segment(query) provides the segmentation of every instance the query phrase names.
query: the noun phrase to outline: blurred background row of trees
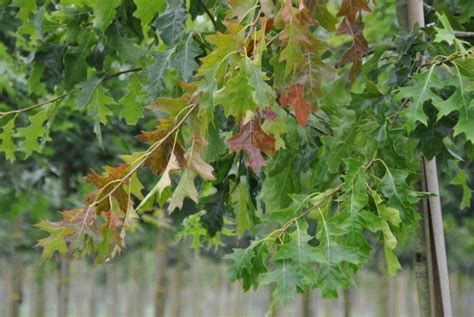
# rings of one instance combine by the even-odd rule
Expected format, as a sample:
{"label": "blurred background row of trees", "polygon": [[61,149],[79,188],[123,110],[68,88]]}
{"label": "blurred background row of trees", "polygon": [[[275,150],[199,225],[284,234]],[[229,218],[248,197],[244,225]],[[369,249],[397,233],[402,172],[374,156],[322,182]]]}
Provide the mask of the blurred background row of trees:
{"label": "blurred background row of trees", "polygon": [[[140,148],[133,136],[145,129],[148,122],[141,121],[131,129],[117,119],[102,130],[105,147],[100,147],[93,132],[94,128],[84,113],[69,110],[73,107],[62,107],[55,114],[55,123],[43,140],[42,155],[34,154],[27,159],[11,164],[1,155],[0,164],[0,316],[16,317],[21,316],[173,316],[263,316],[270,301],[271,288],[265,288],[242,295],[239,284],[231,285],[226,276],[226,263],[218,260],[226,249],[248,244],[249,236],[241,239],[231,236],[225,237],[221,248],[202,247],[198,241],[207,234],[193,229],[192,218],[183,224],[179,212],[168,218],[160,209],[140,215],[133,234],[127,241],[129,247],[123,255],[104,265],[98,266],[89,259],[76,261],[56,256],[53,261],[45,263],[40,260],[40,249],[33,247],[43,235],[34,225],[44,219],[58,218],[57,210],[65,210],[78,205],[90,188],[81,179],[92,169],[99,169],[103,164],[114,165],[119,153],[130,153]],[[374,257],[372,262],[359,278],[356,293],[354,288],[340,295],[340,300],[323,302],[317,291],[299,298],[285,310],[277,312],[279,316],[417,316],[418,312],[412,265],[412,241],[408,241],[399,253],[403,270],[396,278],[388,278],[384,272],[382,251]],[[453,179],[470,175],[452,175],[457,169],[448,167],[442,172],[441,189],[449,265],[456,316],[468,316],[474,301],[474,208],[459,209],[459,201],[467,198],[460,187],[452,185]],[[35,102],[31,98],[41,96],[41,86],[36,78],[25,78],[19,60],[12,59],[9,54],[14,50],[14,34],[20,21],[8,18],[12,12],[0,11],[0,110],[10,110],[14,105]],[[378,23],[367,36],[369,40],[384,34],[379,30],[394,22],[394,10],[383,9],[377,15],[369,16],[367,23]],[[26,117],[18,116],[19,125],[26,124]],[[463,166],[471,175],[474,171],[474,166]],[[183,238],[178,242],[172,242],[177,235]],[[0,118],[0,127],[5,124],[5,118]],[[189,252],[189,246],[194,246],[194,252]]]}

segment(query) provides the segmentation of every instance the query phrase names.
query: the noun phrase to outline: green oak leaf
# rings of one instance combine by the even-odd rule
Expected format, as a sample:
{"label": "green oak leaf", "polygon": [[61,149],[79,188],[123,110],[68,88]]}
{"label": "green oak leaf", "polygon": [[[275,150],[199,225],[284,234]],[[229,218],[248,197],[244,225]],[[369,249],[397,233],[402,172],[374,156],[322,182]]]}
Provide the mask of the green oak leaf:
{"label": "green oak leaf", "polygon": [[242,44],[242,39],[236,34],[228,34],[216,33],[206,37],[206,40],[214,47],[213,51],[201,59],[202,63],[198,71],[198,76],[201,76],[218,81],[224,75],[220,71],[230,57],[234,54],[238,52]]}
{"label": "green oak leaf", "polygon": [[126,123],[129,125],[135,125],[142,116],[143,118],[142,105],[139,101],[144,99],[145,95],[142,91],[142,86],[139,80],[136,76],[132,76],[127,86],[127,92],[118,102],[124,106],[120,113],[120,116],[125,119]]}
{"label": "green oak leaf", "polygon": [[263,182],[260,196],[265,204],[265,207],[268,212],[273,212],[289,206],[292,202],[291,194],[299,192],[301,186],[299,177],[293,177],[295,174],[296,166],[295,168],[296,152],[292,149],[285,149],[278,152],[276,156],[268,161],[266,171],[265,169],[266,176]]}
{"label": "green oak leaf", "polygon": [[94,27],[98,28],[102,31],[105,31],[113,21],[115,17],[116,13],[116,9],[122,1],[120,0],[96,0],[95,3],[93,11],[94,11],[94,18],[93,23]]}
{"label": "green oak leaf", "polygon": [[272,271],[264,274],[262,278],[262,284],[268,284],[275,283],[275,287],[273,293],[272,292],[273,297],[272,306],[279,305],[285,305],[289,303],[296,295],[297,291],[297,287],[301,285],[302,281],[301,277],[290,264],[288,260],[284,260],[275,262],[275,269]]}
{"label": "green oak leaf", "polygon": [[456,162],[456,166],[457,172],[456,176],[451,182],[451,184],[461,186],[463,193],[462,200],[460,205],[460,209],[469,208],[471,204],[472,191],[470,187],[469,186],[469,174],[464,170],[460,168],[459,169],[459,164],[460,163]]}
{"label": "green oak leaf", "polygon": [[100,85],[102,83],[102,79],[95,77],[93,77],[93,78],[87,81],[83,82],[78,85],[78,87],[80,90],[79,94],[77,96],[76,102],[79,108],[81,109],[85,109],[91,102],[94,94],[96,90]]}
{"label": "green oak leaf", "polygon": [[441,42],[445,42],[450,45],[454,45],[463,55],[467,55],[467,50],[464,45],[469,45],[469,43],[465,41],[456,38],[454,31],[446,15],[443,12],[442,14],[436,13],[439,20],[442,24],[444,28],[435,27],[436,33],[437,31],[434,42],[440,43]]}
{"label": "green oak leaf", "polygon": [[454,127],[454,131],[453,136],[456,136],[462,133],[465,134],[467,140],[474,144],[474,125],[472,124],[474,121],[474,100],[469,105],[459,110],[459,120]]}
{"label": "green oak leaf", "polygon": [[162,12],[164,10],[166,2],[163,0],[154,1],[146,0],[133,0],[137,8],[133,14],[133,16],[137,17],[141,22],[142,29],[145,36],[148,32],[150,23],[158,12]]}
{"label": "green oak leaf", "polygon": [[462,90],[456,90],[450,97],[445,100],[434,102],[433,104],[438,111],[437,115],[437,119],[438,121],[442,118],[448,115],[452,112],[458,110],[464,106],[465,102],[462,92],[460,91]]}
{"label": "green oak leaf", "polygon": [[288,42],[285,48],[281,51],[279,59],[280,62],[286,61],[285,72],[285,78],[292,74],[304,64],[304,55],[299,45],[298,41],[299,31],[297,27],[293,24],[288,24],[283,31],[287,33],[288,38]]}
{"label": "green oak leaf", "polygon": [[39,96],[42,96],[46,94],[46,89],[45,85],[41,82],[41,77],[43,74],[45,69],[45,65],[40,63],[34,63],[32,67],[32,70],[30,75],[28,79],[28,89],[30,93],[33,93]]}
{"label": "green oak leaf", "polygon": [[394,251],[395,250],[390,249],[386,244],[384,247],[384,252],[387,265],[387,273],[391,276],[395,276],[397,272],[401,269],[401,266],[397,257]]}
{"label": "green oak leaf", "polygon": [[275,94],[272,88],[265,80],[268,79],[264,72],[256,65],[250,60],[246,59],[245,64],[247,72],[249,77],[249,81],[250,85],[254,88],[253,93],[253,97],[254,99],[262,109],[265,107],[272,105],[275,97]]}
{"label": "green oak leaf", "polygon": [[260,274],[264,273],[268,270],[265,265],[268,254],[268,248],[261,242],[253,242],[247,249],[233,249],[233,253],[228,254],[223,258],[234,261],[228,269],[231,281],[234,281],[241,278],[243,282],[243,289],[248,291],[252,286],[255,290],[258,286],[258,279]]}
{"label": "green oak leaf", "polygon": [[34,226],[38,228],[49,233],[49,236],[43,239],[39,240],[37,246],[43,247],[43,252],[41,256],[42,259],[48,259],[57,251],[59,254],[64,255],[66,254],[67,248],[65,240],[72,230],[70,228],[61,226],[55,223],[49,221],[43,220]]}
{"label": "green oak leaf", "polygon": [[436,72],[435,72],[433,67],[427,72],[420,73],[413,76],[413,86],[402,87],[396,97],[398,100],[405,99],[411,99],[412,101],[403,112],[406,118],[406,128],[409,133],[414,130],[416,122],[420,122],[427,127],[428,116],[425,113],[423,107],[426,102],[431,100],[434,103],[440,102],[441,98],[430,89],[435,88],[443,88],[443,85]]}
{"label": "green oak leaf", "polygon": [[314,238],[308,234],[308,224],[304,221],[297,221],[295,230],[288,236],[292,237],[290,242],[286,242],[280,246],[274,257],[274,261],[280,261],[287,260],[297,273],[301,277],[303,281],[299,287],[303,290],[305,290],[309,287],[314,286],[314,282],[317,278],[315,270],[314,270],[316,262],[321,262],[322,260],[317,253],[315,247],[310,245],[308,242]]}
{"label": "green oak leaf", "polygon": [[15,161],[15,153],[17,150],[16,144],[14,143],[13,138],[16,116],[15,116],[9,120],[5,125],[1,127],[2,130],[0,134],[0,151],[5,153],[5,157],[12,162]]}
{"label": "green oak leaf", "polygon": [[195,72],[199,66],[196,61],[196,57],[200,55],[201,51],[199,47],[193,38],[193,33],[191,33],[186,36],[180,41],[176,47],[176,52],[172,64],[179,72],[182,78],[185,82],[189,82]]}
{"label": "green oak leaf", "polygon": [[80,107],[87,107],[88,112],[93,116],[94,120],[94,132],[101,147],[103,146],[102,137],[101,124],[107,124],[107,117],[113,115],[113,112],[106,106],[111,105],[116,105],[117,103],[113,98],[106,95],[106,91],[103,87],[99,85],[101,81],[96,79],[94,79],[84,84],[83,89],[81,93],[77,98],[77,102]]}
{"label": "green oak leaf", "polygon": [[29,157],[33,152],[38,152],[41,150],[42,144],[38,139],[41,139],[41,141],[47,136],[47,132],[44,126],[45,123],[48,119],[48,113],[47,108],[29,117],[30,124],[26,127],[20,128],[17,129],[17,137],[24,139],[21,144],[25,151],[25,157]]}
{"label": "green oak leaf", "polygon": [[183,32],[184,24],[186,17],[186,11],[183,4],[181,0],[172,0],[168,2],[167,7],[163,14],[160,14],[153,24],[156,28],[161,38],[166,45],[170,46],[174,46],[181,37]]}
{"label": "green oak leaf", "polygon": [[248,229],[252,228],[252,217],[255,207],[251,199],[248,182],[246,176],[241,176],[238,184],[236,188],[231,195],[231,199],[234,206],[234,211],[236,215],[236,224],[237,222],[236,231],[237,235],[242,236]]}
{"label": "green oak leaf", "polygon": [[336,29],[336,24],[340,21],[328,10],[327,5],[328,0],[315,0],[315,2],[314,2],[318,9],[316,10],[315,15],[316,20],[320,23],[320,25],[326,29],[331,32],[334,32]]}
{"label": "green oak leaf", "polygon": [[38,11],[36,0],[14,0],[12,5],[16,6],[20,8],[17,14],[17,16],[22,22],[18,30],[18,34],[28,34],[35,37],[36,29],[33,19],[30,19],[30,16],[34,14]]}
{"label": "green oak leaf", "polygon": [[90,53],[91,49],[95,44],[97,40],[95,33],[88,29],[78,35],[78,46],[70,46],[66,51],[63,58],[64,68],[64,83],[67,90],[71,89],[74,85],[86,80],[87,76],[87,70],[88,64],[86,59]]}
{"label": "green oak leaf", "polygon": [[88,111],[92,113],[95,116],[97,116],[99,122],[103,124],[107,124],[107,116],[112,116],[113,112],[106,106],[111,105],[116,105],[117,103],[113,98],[106,95],[106,90],[102,86],[98,86],[94,91],[92,95],[91,101],[88,107]]}
{"label": "green oak leaf", "polygon": [[164,81],[167,70],[172,66],[173,56],[175,49],[173,48],[165,51],[159,52],[154,54],[155,62],[148,67],[145,71],[147,75],[148,79],[147,91],[153,100],[156,99],[160,91],[164,89]]}
{"label": "green oak leaf", "polygon": [[245,117],[247,111],[254,111],[257,109],[258,105],[253,97],[255,87],[250,84],[249,75],[247,71],[246,63],[244,60],[240,65],[240,69],[227,81],[223,88],[215,92],[215,103],[223,105],[226,116],[234,116],[239,121]]}
{"label": "green oak leaf", "polygon": [[336,291],[340,288],[346,288],[350,287],[351,283],[351,279],[347,272],[339,267],[330,266],[326,265],[322,265],[318,273],[318,278],[316,282],[322,293],[322,297],[326,299],[333,299],[338,297],[338,292]]}

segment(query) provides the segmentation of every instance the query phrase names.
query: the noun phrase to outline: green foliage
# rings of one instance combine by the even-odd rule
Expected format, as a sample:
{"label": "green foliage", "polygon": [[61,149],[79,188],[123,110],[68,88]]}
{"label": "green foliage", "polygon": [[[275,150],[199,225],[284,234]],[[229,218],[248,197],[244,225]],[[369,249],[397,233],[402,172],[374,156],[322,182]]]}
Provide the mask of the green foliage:
{"label": "green foliage", "polygon": [[[141,132],[136,138],[143,146],[125,138],[120,148],[130,154],[117,157],[124,161],[116,166],[105,166],[102,173],[91,171],[85,181],[95,189],[87,195],[83,206],[62,212],[58,221],[42,220],[36,226],[49,235],[38,242],[46,259],[57,253],[74,256],[94,256],[99,263],[109,260],[123,249],[138,217],[152,223],[163,223],[153,218],[159,209],[177,228],[179,240],[190,237],[192,248],[222,247],[242,238],[241,246],[225,257],[231,261],[229,272],[232,280],[241,279],[245,290],[263,284],[274,284],[272,310],[287,303],[297,294],[318,286],[326,298],[336,297],[340,289],[352,286],[355,274],[369,261],[373,248],[383,246],[388,274],[394,275],[400,268],[396,249],[411,235],[418,222],[417,204],[426,194],[417,191],[419,158],[437,156],[439,165],[450,166],[450,182],[463,192],[456,206],[469,207],[472,187],[466,167],[470,164],[474,142],[473,56],[469,43],[460,39],[455,30],[472,31],[469,20],[474,14],[469,1],[456,1],[463,15],[457,19],[446,10],[448,1],[435,1],[436,13],[426,18],[435,25],[402,37],[394,26],[394,3],[380,5],[366,0],[316,1],[219,1],[67,0],[54,4],[27,0],[0,5],[0,40],[0,150],[9,161],[47,156],[56,139],[74,130],[80,136],[92,129],[104,151],[116,145],[107,141],[112,135],[123,140],[124,123]],[[69,164],[83,164],[66,149],[61,153]],[[87,161],[89,144],[81,148]],[[84,134],[85,142],[92,142],[90,134]],[[80,122],[75,121],[75,115],[87,118]]]}

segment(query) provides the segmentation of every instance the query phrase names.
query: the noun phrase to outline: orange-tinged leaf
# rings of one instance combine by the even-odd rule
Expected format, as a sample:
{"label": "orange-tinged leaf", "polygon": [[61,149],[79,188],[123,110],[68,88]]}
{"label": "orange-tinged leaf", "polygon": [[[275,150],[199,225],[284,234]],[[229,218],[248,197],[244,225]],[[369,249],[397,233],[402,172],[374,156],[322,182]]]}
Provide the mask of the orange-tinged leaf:
{"label": "orange-tinged leaf", "polygon": [[[151,152],[145,160],[144,165],[150,168],[152,172],[156,175],[161,175],[165,170],[171,155],[172,150],[174,141],[172,137],[165,138],[169,132],[169,129],[164,129],[160,127],[156,130],[152,131],[143,131],[140,135],[136,136],[137,140],[143,143],[152,145],[158,142],[163,140],[163,142]],[[184,164],[184,151],[180,145],[176,143],[174,150],[177,160],[180,164]]]}
{"label": "orange-tinged leaf", "polygon": [[160,128],[159,129],[151,131],[143,131],[138,135],[136,137],[137,140],[143,143],[151,145],[161,140],[167,135],[168,131]]}
{"label": "orange-tinged leaf", "polygon": [[96,204],[95,212],[99,215],[101,212],[110,211],[112,208],[110,201],[106,196],[111,195],[118,203],[121,210],[125,212],[128,209],[129,197],[124,187],[120,182],[124,183],[128,172],[129,172],[129,164],[123,163],[115,167],[105,166],[103,176],[100,176],[97,172],[93,171],[86,177],[86,181],[96,186],[98,190],[90,195],[88,199],[88,204]]}
{"label": "orange-tinged leaf", "polygon": [[239,133],[228,140],[230,151],[234,152],[245,151],[248,155],[247,163],[255,172],[259,172],[261,168],[266,162],[261,152],[263,152],[269,155],[273,155],[275,151],[275,138],[267,134],[261,129],[258,118],[256,117],[244,125],[241,129]]}
{"label": "orange-tinged leaf", "polygon": [[280,94],[280,102],[282,107],[286,107],[290,105],[293,109],[295,113],[296,119],[299,124],[304,127],[307,123],[309,117],[313,110],[312,106],[305,100],[304,93],[304,85],[299,83],[291,86],[289,90],[288,95]]}
{"label": "orange-tinged leaf", "polygon": [[86,176],[86,182],[90,183],[94,185],[98,188],[102,188],[103,187],[112,181],[119,179],[125,176],[129,165],[124,162],[116,167],[106,166],[103,167],[104,171],[103,177],[93,170],[90,174]]}

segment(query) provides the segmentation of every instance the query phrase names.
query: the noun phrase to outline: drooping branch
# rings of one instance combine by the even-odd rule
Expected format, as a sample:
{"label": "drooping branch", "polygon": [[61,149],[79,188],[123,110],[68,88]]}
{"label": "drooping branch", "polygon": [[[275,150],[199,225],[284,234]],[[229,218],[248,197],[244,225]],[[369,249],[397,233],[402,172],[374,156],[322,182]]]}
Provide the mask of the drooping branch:
{"label": "drooping branch", "polygon": [[54,102],[60,100],[77,91],[77,89],[74,89],[54,98],[44,101],[28,107],[9,111],[4,112],[0,112],[0,118],[11,114],[15,114],[32,110],[43,106]]}
{"label": "drooping branch", "polygon": [[[0,112],[0,118],[8,115],[21,113],[23,112],[27,112],[34,109],[50,104],[57,101],[61,100],[70,95],[83,89],[78,87],[71,90],[59,96],[41,102],[25,108],[18,109],[2,112]],[[134,72],[138,72],[142,70],[142,68],[133,68],[127,70],[121,71],[105,76],[101,81],[106,81],[124,74],[126,74]]]}

